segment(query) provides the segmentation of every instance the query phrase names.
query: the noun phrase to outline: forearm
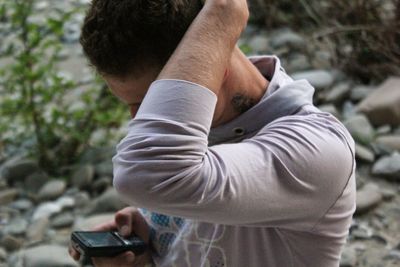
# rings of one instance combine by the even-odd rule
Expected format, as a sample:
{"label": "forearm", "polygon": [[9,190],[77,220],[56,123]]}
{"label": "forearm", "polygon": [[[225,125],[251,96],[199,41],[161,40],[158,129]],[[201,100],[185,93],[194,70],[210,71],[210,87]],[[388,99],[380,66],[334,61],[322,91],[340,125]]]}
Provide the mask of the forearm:
{"label": "forearm", "polygon": [[233,49],[247,21],[248,13],[247,6],[245,5],[246,10],[239,10],[238,5],[224,4],[216,3],[225,1],[209,0],[210,4],[206,4],[192,24],[179,45],[157,79],[176,79],[185,80],[196,83],[208,88],[218,95],[219,90],[223,81],[224,75],[229,63]]}

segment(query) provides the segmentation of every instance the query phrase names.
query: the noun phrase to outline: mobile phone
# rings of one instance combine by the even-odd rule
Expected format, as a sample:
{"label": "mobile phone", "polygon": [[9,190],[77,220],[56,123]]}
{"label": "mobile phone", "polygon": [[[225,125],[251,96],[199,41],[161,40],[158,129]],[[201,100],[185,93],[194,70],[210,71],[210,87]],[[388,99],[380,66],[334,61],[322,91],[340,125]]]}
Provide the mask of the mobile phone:
{"label": "mobile phone", "polygon": [[113,257],[124,252],[128,251],[132,251],[135,255],[139,255],[144,253],[147,248],[146,243],[136,235],[126,238],[122,236],[117,232],[109,231],[106,232],[102,231],[76,231],[71,234],[71,242],[74,248],[81,253],[85,257]]}

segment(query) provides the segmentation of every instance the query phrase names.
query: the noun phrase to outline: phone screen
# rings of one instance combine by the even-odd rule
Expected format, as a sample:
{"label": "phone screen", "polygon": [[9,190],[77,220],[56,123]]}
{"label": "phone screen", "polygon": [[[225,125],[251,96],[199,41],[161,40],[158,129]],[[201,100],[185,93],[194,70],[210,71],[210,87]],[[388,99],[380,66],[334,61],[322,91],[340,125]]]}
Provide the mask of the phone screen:
{"label": "phone screen", "polygon": [[120,246],[124,245],[121,241],[117,239],[114,235],[108,232],[96,233],[98,232],[88,232],[84,233],[80,233],[80,234],[91,246],[95,247]]}

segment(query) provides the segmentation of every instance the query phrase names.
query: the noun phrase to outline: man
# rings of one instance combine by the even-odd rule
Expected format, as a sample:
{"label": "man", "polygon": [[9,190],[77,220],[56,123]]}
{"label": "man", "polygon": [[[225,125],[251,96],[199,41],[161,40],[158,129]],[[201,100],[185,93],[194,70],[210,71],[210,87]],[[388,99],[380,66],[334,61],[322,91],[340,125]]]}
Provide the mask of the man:
{"label": "man", "polygon": [[[81,42],[90,61],[104,78],[115,95],[130,106],[133,119],[130,123],[128,135],[119,143],[114,159],[114,186],[126,202],[141,209],[128,208],[117,213],[114,221],[98,226],[101,230],[118,229],[124,236],[134,232],[152,244],[153,250],[144,256],[135,257],[131,251],[111,259],[94,258],[95,266],[142,266],[152,258],[157,266],[262,266],[329,267],[338,266],[341,250],[346,239],[355,207],[354,142],[342,124],[331,115],[320,111],[312,105],[313,88],[305,80],[294,81],[286,75],[276,57],[255,57],[248,59],[235,45],[248,20],[248,8],[245,0],[209,0],[203,5],[186,0],[94,0],[85,21]],[[71,256],[78,258],[78,252],[71,250]]]}

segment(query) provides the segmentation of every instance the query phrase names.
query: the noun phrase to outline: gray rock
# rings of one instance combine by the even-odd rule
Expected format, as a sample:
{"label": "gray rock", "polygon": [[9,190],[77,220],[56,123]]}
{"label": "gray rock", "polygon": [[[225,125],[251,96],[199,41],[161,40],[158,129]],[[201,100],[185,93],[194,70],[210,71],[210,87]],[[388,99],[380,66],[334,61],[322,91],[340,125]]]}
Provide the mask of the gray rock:
{"label": "gray rock", "polygon": [[69,196],[73,197],[81,191],[77,188],[75,187],[71,187],[67,189],[64,194],[65,196]]}
{"label": "gray rock", "polygon": [[318,107],[321,111],[330,113],[331,114],[337,118],[340,119],[341,117],[340,113],[336,107],[334,105],[330,104],[325,104],[327,105],[322,105]]}
{"label": "gray rock", "polygon": [[384,200],[388,201],[394,199],[392,198],[396,197],[396,193],[397,194],[395,190],[391,188],[381,188],[381,192]]}
{"label": "gray rock", "polygon": [[5,261],[7,258],[7,253],[5,249],[1,247],[0,248],[0,262],[3,261]]}
{"label": "gray rock", "polygon": [[13,220],[9,223],[9,224],[5,226],[4,231],[7,235],[8,234],[15,236],[26,234],[25,233],[28,226],[28,222],[25,219],[21,218],[17,218]]}
{"label": "gray rock", "polygon": [[47,236],[52,240],[52,244],[55,244],[63,246],[69,246],[71,236],[71,232],[69,228],[62,228],[64,229],[54,230],[49,230],[48,234]]}
{"label": "gray rock", "polygon": [[[373,213],[373,217],[369,220],[373,228],[379,230],[377,229],[381,230],[388,227],[388,217],[385,210],[383,209],[375,209]],[[379,233],[374,236],[380,236],[384,239],[386,244],[387,238],[382,235],[384,233],[382,232]],[[379,190],[381,191],[384,201],[385,199],[385,194],[383,189]],[[381,237],[377,237],[378,239]]]}
{"label": "gray rock", "polygon": [[74,230],[78,230],[85,231],[91,230],[96,226],[100,224],[114,220],[114,216],[115,216],[114,212],[110,213],[107,213],[90,216],[86,218],[77,218],[73,227]]}
{"label": "gray rock", "polygon": [[[74,77],[73,73],[72,73],[67,70],[64,69],[66,69],[67,68],[63,68],[64,70],[60,71],[57,73],[57,76],[65,82],[72,81],[73,81]],[[76,104],[80,103],[80,100],[77,99],[76,102]],[[66,62],[65,60],[64,62]],[[71,109],[73,109],[72,107]]]}
{"label": "gray rock", "polygon": [[328,51],[320,51],[320,50],[315,52],[313,62],[313,66],[319,69],[327,69],[332,67],[332,54]]}
{"label": "gray rock", "polygon": [[386,156],[378,160],[374,165],[372,171],[373,174],[379,176],[384,176],[392,179],[399,180],[400,180],[400,155],[399,153],[395,153],[390,156]]}
{"label": "gray rock", "polygon": [[30,15],[27,20],[30,23],[40,25],[44,25],[46,23],[46,19],[44,15],[43,17],[43,13],[38,13],[34,12],[31,17]]}
{"label": "gray rock", "polygon": [[298,34],[294,32],[289,29],[282,29],[284,30],[279,30],[272,34],[270,42],[271,46],[276,49],[276,48],[280,48],[285,46],[296,50],[304,50],[306,46],[306,42],[304,38]]}
{"label": "gray rock", "polygon": [[352,83],[349,79],[347,75],[347,74],[342,71],[338,69],[335,69],[329,68],[328,71],[332,74],[334,81],[344,82],[348,82]]}
{"label": "gray rock", "polygon": [[42,11],[46,10],[49,6],[49,3],[46,1],[38,1],[40,2],[36,2],[35,5],[35,9],[38,11]]}
{"label": "gray rock", "polygon": [[41,245],[43,246],[38,246],[21,251],[21,256],[26,264],[25,267],[78,267],[78,263],[77,263],[69,256],[68,252],[68,248],[56,245]]}
{"label": "gray rock", "polygon": [[54,199],[62,195],[64,192],[66,188],[66,182],[63,180],[52,180],[43,185],[43,186],[40,190],[38,195],[39,199],[44,200],[49,200]]}
{"label": "gray rock", "polygon": [[4,178],[11,184],[18,181],[24,181],[26,177],[33,173],[37,172],[39,169],[37,162],[35,160],[23,159],[13,159],[3,164],[1,172],[1,176]]}
{"label": "gray rock", "polygon": [[[98,129],[97,129],[92,132],[91,137],[89,142],[95,144],[101,144],[103,141],[108,139],[108,132],[106,129],[102,128]],[[81,105],[80,109],[84,109],[84,108],[86,104],[83,102],[81,102],[80,107]]]}
{"label": "gray rock", "polygon": [[95,75],[91,73],[87,74],[84,74],[82,78],[80,79],[80,83],[83,84],[90,84],[94,82],[95,82]]}
{"label": "gray rock", "polygon": [[374,129],[365,115],[359,114],[352,117],[351,117],[344,122],[344,124],[351,134],[355,140],[361,143],[361,144],[365,144],[368,145],[373,139],[375,135]]}
{"label": "gray rock", "polygon": [[366,162],[373,163],[375,159],[375,155],[374,155],[373,151],[372,151],[366,147],[356,143],[355,147],[356,151],[356,157],[361,160]]}
{"label": "gray rock", "polygon": [[94,164],[98,164],[99,162],[110,161],[111,159],[115,154],[115,148],[113,147],[93,147],[88,149],[84,152],[80,158],[80,162],[84,164],[85,163]]}
{"label": "gray rock", "polygon": [[254,53],[264,53],[270,50],[269,45],[269,41],[267,37],[263,35],[256,35],[250,39],[248,43],[248,44]]}
{"label": "gray rock", "polygon": [[392,260],[396,262],[400,263],[400,250],[390,250],[388,254],[383,257],[384,260]]}
{"label": "gray rock", "polygon": [[400,89],[399,91],[400,83],[400,77],[393,77],[388,79],[378,88],[358,105],[358,110],[366,114],[370,120],[374,125],[384,125],[388,124],[393,125],[400,125]]}
{"label": "gray rock", "polygon": [[375,142],[378,144],[382,145],[391,150],[396,150],[400,152],[400,135],[388,135],[384,136],[379,136],[376,140]]}
{"label": "gray rock", "polygon": [[361,190],[357,191],[356,204],[356,214],[361,214],[366,212],[370,210],[376,206],[382,201],[383,197],[379,187],[376,184],[372,183],[368,183],[361,188]]}
{"label": "gray rock", "polygon": [[52,221],[51,226],[57,229],[58,228],[68,227],[72,225],[73,224],[75,219],[72,213],[68,212],[67,213],[63,213],[58,215],[54,217]]}
{"label": "gray rock", "polygon": [[57,59],[62,60],[64,60],[70,57],[71,53],[71,51],[67,49],[65,49],[65,48],[61,50],[57,56]]}
{"label": "gray rock", "polygon": [[90,197],[88,193],[86,192],[80,192],[74,196],[75,204],[76,202],[76,207],[78,207],[80,208],[85,206],[89,204],[90,200]]}
{"label": "gray rock", "polygon": [[362,175],[358,172],[360,171],[356,171],[356,188],[358,189],[362,187],[366,184],[366,178]]}
{"label": "gray rock", "polygon": [[1,246],[5,248],[8,251],[13,251],[17,250],[21,248],[23,244],[23,240],[20,238],[18,238],[8,234],[5,234],[1,239],[1,243],[0,241]]}
{"label": "gray rock", "polygon": [[30,243],[37,243],[43,241],[45,237],[45,235],[49,225],[49,220],[47,217],[43,217],[33,221],[29,226],[27,230],[27,238]]}
{"label": "gray rock", "polygon": [[311,70],[309,71],[297,72],[292,75],[293,80],[297,80],[306,79],[313,86],[317,89],[323,89],[328,88],[332,86],[334,82],[334,77],[332,73],[327,71],[321,70]]}
{"label": "gray rock", "polygon": [[359,224],[352,228],[351,231],[351,236],[355,238],[356,239],[364,240],[371,239],[373,235],[373,229],[369,226],[367,224],[363,223],[364,224]]}
{"label": "gray rock", "polygon": [[60,204],[52,202],[46,202],[41,204],[36,208],[36,209],[33,214],[32,219],[35,220],[45,217],[49,217],[62,211],[62,207]]}
{"label": "gray rock", "polygon": [[94,192],[102,192],[108,188],[112,186],[112,178],[110,177],[102,177],[98,179],[92,184],[92,187],[91,187]]}
{"label": "gray rock", "polygon": [[76,23],[72,22],[68,22],[64,24],[64,33],[63,40],[65,43],[72,44],[78,42],[80,37],[81,29],[80,25]]}
{"label": "gray rock", "polygon": [[75,202],[75,198],[71,196],[63,196],[56,200],[55,203],[60,206],[62,210],[66,209],[70,209],[74,208],[76,204]]}
{"label": "gray rock", "polygon": [[325,101],[329,103],[333,103],[337,104],[343,101],[348,95],[350,91],[351,86],[350,83],[346,82],[343,82],[335,86],[330,90],[329,91],[325,97]]}
{"label": "gray rock", "polygon": [[382,144],[373,142],[370,146],[372,149],[376,157],[380,157],[389,156],[393,153],[393,150],[389,148]]}
{"label": "gray rock", "polygon": [[[371,238],[385,246],[388,245],[388,239],[390,239],[386,236],[382,234],[378,233],[377,234],[373,234]],[[374,227],[374,225],[372,222],[372,226]],[[375,217],[374,219],[376,219]]]}
{"label": "gray rock", "polygon": [[311,65],[308,59],[305,55],[301,54],[295,54],[290,56],[287,69],[289,73],[290,72],[295,72],[307,70],[311,68]]}
{"label": "gray rock", "polygon": [[376,130],[377,135],[380,136],[385,135],[389,135],[391,133],[392,129],[393,128],[389,125],[385,125],[378,127]]}
{"label": "gray rock", "polygon": [[33,203],[28,199],[20,199],[10,204],[10,207],[21,211],[26,211],[33,207]]}
{"label": "gray rock", "polygon": [[36,196],[37,193],[39,192],[40,188],[50,180],[49,176],[45,173],[41,171],[39,171],[28,176],[25,181],[24,185],[24,189],[28,192],[31,193]]}
{"label": "gray rock", "polygon": [[0,238],[2,233],[3,227],[3,226],[9,224],[10,221],[12,217],[20,216],[20,215],[17,210],[16,212],[12,209],[8,209],[4,207],[5,208],[1,208],[0,224]]}
{"label": "gray rock", "polygon": [[357,111],[355,105],[350,101],[345,101],[342,107],[342,116],[344,120],[346,120],[356,115],[357,113]]}
{"label": "gray rock", "polygon": [[114,188],[110,188],[105,192],[101,195],[92,201],[88,208],[87,213],[88,214],[104,213],[109,212],[114,212],[123,208],[127,206],[120,198],[117,192]]}
{"label": "gray rock", "polygon": [[18,195],[18,190],[16,189],[9,189],[1,191],[0,192],[0,205],[6,205],[10,203],[15,200],[15,199]]}
{"label": "gray rock", "polygon": [[5,266],[0,265],[2,267],[24,267],[23,264],[22,260],[19,257],[19,253],[15,252],[14,253],[10,253],[9,258],[8,256],[7,262]]}
{"label": "gray rock", "polygon": [[357,262],[357,257],[355,249],[352,247],[345,247],[341,256],[340,263],[340,267],[352,267],[356,266]]}
{"label": "gray rock", "polygon": [[360,101],[364,99],[374,91],[374,88],[372,87],[359,85],[355,87],[351,90],[350,97],[351,100],[356,102]]}
{"label": "gray rock", "polygon": [[95,171],[96,175],[100,176],[100,177],[104,176],[113,177],[113,164],[111,160],[111,159],[105,161],[95,165]]}
{"label": "gray rock", "polygon": [[90,184],[93,180],[94,176],[94,167],[91,165],[88,164],[81,166],[76,170],[72,176],[72,183],[75,187],[80,188],[84,188],[90,185]]}
{"label": "gray rock", "polygon": [[3,190],[8,188],[7,181],[5,181],[5,179],[0,176],[0,190]]}

